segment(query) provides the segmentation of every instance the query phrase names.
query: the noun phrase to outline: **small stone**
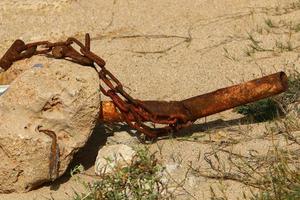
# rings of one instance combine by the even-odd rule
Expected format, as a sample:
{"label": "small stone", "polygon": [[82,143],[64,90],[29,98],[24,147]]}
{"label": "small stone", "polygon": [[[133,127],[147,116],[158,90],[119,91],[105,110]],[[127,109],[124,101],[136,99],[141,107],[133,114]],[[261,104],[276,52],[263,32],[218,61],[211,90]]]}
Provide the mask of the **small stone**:
{"label": "small stone", "polygon": [[126,145],[122,144],[117,144],[115,145],[110,145],[102,147],[99,151],[96,159],[95,166],[95,172],[97,175],[101,175],[107,173],[111,173],[115,167],[121,168],[127,166],[132,160],[136,153],[132,148]]}

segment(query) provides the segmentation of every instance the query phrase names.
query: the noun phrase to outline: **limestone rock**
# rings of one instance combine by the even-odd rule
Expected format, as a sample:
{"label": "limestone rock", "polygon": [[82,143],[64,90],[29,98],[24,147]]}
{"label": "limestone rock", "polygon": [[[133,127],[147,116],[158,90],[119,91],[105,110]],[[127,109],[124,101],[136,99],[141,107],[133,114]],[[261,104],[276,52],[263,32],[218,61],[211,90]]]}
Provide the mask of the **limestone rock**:
{"label": "limestone rock", "polygon": [[122,144],[117,144],[115,145],[110,145],[102,147],[99,151],[96,159],[95,166],[95,172],[98,176],[99,175],[106,173],[110,173],[116,167],[124,167],[129,163],[131,162],[135,154],[135,151],[130,147],[126,145]]}
{"label": "limestone rock", "polygon": [[[64,173],[74,154],[79,148],[83,146],[89,137],[96,123],[100,107],[99,80],[96,71],[90,67],[86,67],[64,60],[56,60],[49,58],[43,57],[43,62],[33,68],[32,66],[37,63],[27,61],[31,67],[20,75],[11,83],[9,88],[4,94],[0,96],[0,154],[2,161],[0,164],[0,192],[11,192],[15,191],[22,192],[27,191],[51,179],[50,174],[53,174],[53,167],[58,167],[58,177]],[[54,148],[52,136],[55,132],[59,148]],[[38,128],[49,130],[49,132],[40,132]]]}

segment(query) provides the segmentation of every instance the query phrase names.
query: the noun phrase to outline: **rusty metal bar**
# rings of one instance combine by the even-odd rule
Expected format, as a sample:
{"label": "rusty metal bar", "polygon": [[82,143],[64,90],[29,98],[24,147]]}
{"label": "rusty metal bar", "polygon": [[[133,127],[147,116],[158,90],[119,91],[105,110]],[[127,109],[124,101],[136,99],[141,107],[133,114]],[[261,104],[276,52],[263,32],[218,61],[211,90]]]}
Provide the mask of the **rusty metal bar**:
{"label": "rusty metal bar", "polygon": [[[245,104],[252,102],[278,94],[285,91],[288,87],[288,80],[286,74],[282,71],[277,73],[236,85],[216,90],[216,91],[194,97],[181,101],[173,101],[169,102],[165,101],[141,101],[147,109],[161,116],[172,116],[172,114],[187,116],[187,120],[194,121],[200,118],[220,112]],[[105,122],[119,122],[124,121],[120,113],[112,102],[107,101],[102,103],[100,118],[100,121]],[[134,120],[134,117],[130,117],[131,120]]]}

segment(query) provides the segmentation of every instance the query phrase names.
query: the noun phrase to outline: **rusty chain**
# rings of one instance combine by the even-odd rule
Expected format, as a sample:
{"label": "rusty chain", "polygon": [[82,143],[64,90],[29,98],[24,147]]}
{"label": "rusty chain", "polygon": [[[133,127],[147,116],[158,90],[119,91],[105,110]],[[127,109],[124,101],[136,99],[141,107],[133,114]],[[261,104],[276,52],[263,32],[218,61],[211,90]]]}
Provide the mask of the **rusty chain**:
{"label": "rusty chain", "polygon": [[[124,120],[131,128],[135,129],[151,138],[157,137],[160,134],[173,132],[190,125],[193,121],[181,115],[161,115],[152,111],[149,107],[145,106],[142,101],[132,98],[123,88],[123,86],[119,80],[109,71],[105,67],[105,61],[90,50],[90,38],[89,34],[85,34],[85,45],[75,38],[71,37],[64,42],[60,42],[52,43],[47,41],[43,41],[25,44],[22,40],[16,40],[0,60],[0,66],[6,71],[15,61],[31,57],[34,55],[47,54],[51,52],[53,57],[57,59],[66,59],[79,64],[93,67],[97,70],[99,78],[105,85],[109,89],[105,89],[100,83],[100,88],[102,93],[110,98],[119,110]],[[168,124],[167,126],[160,128],[151,127],[145,124],[144,121],[148,121],[157,124]],[[72,47],[72,43],[78,45],[80,49],[80,53]],[[98,71],[96,65],[100,67],[100,71]]]}
{"label": "rusty chain", "polygon": [[[284,91],[288,88],[288,79],[284,72],[276,73],[259,79],[255,79],[242,84],[220,89],[212,92],[180,101],[173,101],[169,102],[163,101],[141,101],[133,98],[125,91],[120,81],[109,71],[105,67],[105,61],[90,50],[90,40],[89,33],[85,35],[85,45],[75,38],[71,37],[64,42],[60,42],[52,43],[47,41],[43,41],[25,44],[22,40],[16,40],[11,46],[0,60],[0,67],[5,70],[9,69],[14,62],[22,59],[29,58],[35,55],[46,54],[58,59],[65,59],[86,66],[92,66],[98,73],[99,79],[101,80],[100,87],[101,92],[110,98],[121,114],[122,119],[131,127],[151,138],[156,137],[160,134],[177,131],[190,125],[199,118],[219,112],[280,93]],[[59,174],[59,169],[60,155],[58,141],[55,132],[38,126],[35,131],[45,134],[52,138],[49,167],[50,180],[54,180]],[[151,122],[155,124],[168,124],[167,126],[160,128],[151,127],[145,124],[145,121]],[[80,49],[79,53],[74,47],[73,49],[72,44],[78,45]]]}

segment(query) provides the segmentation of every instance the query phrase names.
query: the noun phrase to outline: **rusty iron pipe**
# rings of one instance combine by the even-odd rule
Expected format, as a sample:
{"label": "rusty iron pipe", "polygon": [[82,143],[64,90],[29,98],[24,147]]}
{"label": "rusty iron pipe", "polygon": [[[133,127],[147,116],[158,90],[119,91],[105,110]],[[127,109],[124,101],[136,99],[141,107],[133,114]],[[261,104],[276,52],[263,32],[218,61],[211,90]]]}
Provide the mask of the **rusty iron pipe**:
{"label": "rusty iron pipe", "polygon": [[[208,93],[194,97],[181,101],[141,101],[149,110],[162,116],[169,116],[181,114],[181,115],[186,116],[187,120],[194,121],[200,118],[230,109],[235,107],[252,102],[278,94],[285,91],[288,87],[288,80],[286,75],[283,71],[266,76],[236,85],[224,88]],[[120,113],[112,102],[104,101],[101,106],[100,122],[120,122],[124,121]],[[130,120],[135,120],[132,116]]]}

